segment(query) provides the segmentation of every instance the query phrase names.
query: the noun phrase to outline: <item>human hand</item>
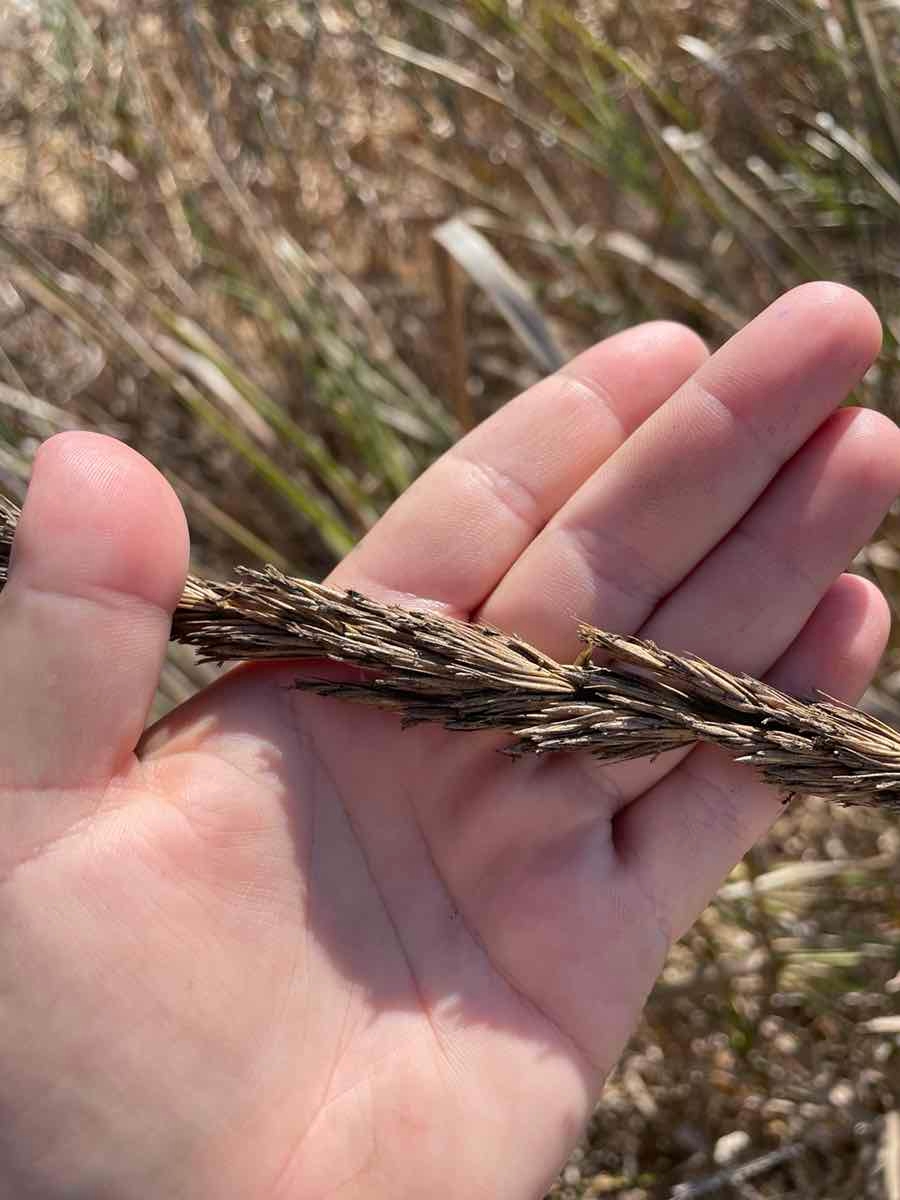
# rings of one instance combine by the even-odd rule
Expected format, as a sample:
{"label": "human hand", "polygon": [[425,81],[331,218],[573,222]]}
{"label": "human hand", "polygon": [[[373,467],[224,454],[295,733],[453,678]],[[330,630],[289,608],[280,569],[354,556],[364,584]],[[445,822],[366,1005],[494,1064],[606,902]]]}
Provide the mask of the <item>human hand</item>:
{"label": "human hand", "polygon": [[[576,756],[510,762],[489,735],[401,728],[393,715],[289,690],[298,664],[241,666],[141,736],[186,568],[187,534],[178,502],[154,468],[123,445],[94,434],[63,434],[40,449],[0,607],[0,653],[4,664],[0,764],[0,1197],[282,1200],[432,1195],[499,1200],[539,1196],[565,1157],[636,1020],[670,943],[688,927],[729,869],[778,814],[779,798],[712,746],[611,766]],[[890,616],[878,591],[841,571],[875,528],[900,486],[900,431],[878,413],[837,408],[874,358],[881,334],[873,311],[855,292],[818,283],[785,295],[711,359],[689,331],[662,322],[606,340],[487,420],[425,474],[333,574],[331,583],[511,629],[560,658],[575,656],[575,619],[647,637],[806,694],[817,688],[853,701],[865,686],[884,647]]]}

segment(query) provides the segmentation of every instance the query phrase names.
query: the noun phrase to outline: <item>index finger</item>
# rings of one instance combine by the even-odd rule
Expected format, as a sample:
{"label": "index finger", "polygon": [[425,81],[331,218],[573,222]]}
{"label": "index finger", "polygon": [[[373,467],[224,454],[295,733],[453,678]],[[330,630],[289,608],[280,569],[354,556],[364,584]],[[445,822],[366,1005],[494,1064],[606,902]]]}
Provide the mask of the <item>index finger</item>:
{"label": "index finger", "polygon": [[429,600],[450,615],[467,618],[483,601],[550,518],[631,433],[686,380],[707,355],[701,339],[681,325],[659,321],[639,326],[602,341],[515,399],[466,436],[418,479],[329,577],[331,585],[357,589],[387,600],[415,597]]}

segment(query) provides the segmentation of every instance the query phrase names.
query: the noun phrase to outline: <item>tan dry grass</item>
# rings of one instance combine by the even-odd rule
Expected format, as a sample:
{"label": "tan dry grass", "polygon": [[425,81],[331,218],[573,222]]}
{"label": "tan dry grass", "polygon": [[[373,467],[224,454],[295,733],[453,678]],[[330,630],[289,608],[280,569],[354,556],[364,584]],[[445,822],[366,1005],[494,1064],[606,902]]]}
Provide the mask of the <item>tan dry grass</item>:
{"label": "tan dry grass", "polygon": [[[527,282],[567,353],[644,317],[683,317],[714,343],[784,287],[814,274],[861,286],[886,320],[885,351],[858,398],[897,415],[897,159],[892,147],[898,56],[896,4],[821,2],[542,0],[246,0],[236,3],[106,0],[0,3],[0,192],[4,232],[44,258],[39,270],[5,254],[0,281],[0,377],[17,399],[0,410],[0,485],[20,496],[38,439],[70,423],[118,433],[169,473],[189,511],[198,568],[223,578],[237,557],[319,577],[334,561],[324,527],[287,494],[290,479],[357,530],[392,499],[411,459],[417,471],[452,438],[452,420],[441,433],[406,364],[434,391],[480,419],[535,378],[537,371],[478,286],[464,283],[457,316],[434,272],[431,232],[449,218],[465,217]],[[900,1107],[900,1036],[870,1025],[900,1012],[900,841],[893,812],[808,799],[791,804],[672,954],[644,1018],[553,1196],[667,1200],[679,1180],[710,1188],[722,1170],[713,1153],[720,1136],[743,1130],[751,1141],[734,1166],[791,1144],[804,1149],[753,1175],[716,1184],[722,1197],[884,1200],[887,1113]],[[900,511],[854,564],[882,586],[900,616]],[[224,377],[279,435],[278,450],[244,446],[201,415],[198,393],[239,433],[254,436],[225,404]],[[867,703],[900,721],[900,622]],[[202,682],[188,647],[172,646],[159,699],[176,703]],[[181,365],[133,353],[138,338],[178,340]],[[461,66],[496,98],[451,81]],[[569,152],[572,138],[597,150],[590,163]],[[26,411],[35,396],[66,411],[48,409]],[[333,461],[296,436],[315,435]],[[195,373],[199,353],[216,372]]]}
{"label": "tan dry grass", "polygon": [[[236,582],[216,583],[190,576],[172,621],[172,639],[196,649],[204,661],[257,660],[328,660],[366,669],[363,680],[339,681],[300,677],[296,687],[398,711],[407,725],[434,721],[451,730],[502,730],[511,734],[510,755],[582,751],[608,762],[651,756],[700,741],[719,745],[789,797],[795,793],[823,795],[840,802],[900,809],[900,734],[867,713],[830,700],[802,701],[750,676],[727,671],[696,656],[667,652],[649,641],[581,626],[578,634],[587,648],[575,664],[560,664],[517,637],[483,625],[465,623],[428,611],[387,605],[352,591],[343,591],[286,575],[271,565],[264,571],[241,568]],[[14,503],[0,500],[0,578],[5,579],[18,512]],[[589,658],[598,649],[615,665],[593,665]]]}

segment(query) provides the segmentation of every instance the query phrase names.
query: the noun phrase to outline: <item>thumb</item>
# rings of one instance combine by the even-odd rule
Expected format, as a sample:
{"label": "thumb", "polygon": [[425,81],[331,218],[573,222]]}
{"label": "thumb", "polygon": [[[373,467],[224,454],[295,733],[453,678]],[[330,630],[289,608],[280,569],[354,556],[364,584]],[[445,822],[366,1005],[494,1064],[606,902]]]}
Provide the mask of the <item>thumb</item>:
{"label": "thumb", "polygon": [[113,438],[91,433],[64,433],[51,439],[40,448],[12,549],[9,580],[0,597],[0,657],[3,685],[0,695],[0,786],[7,788],[68,788],[107,783],[127,762],[141,734],[157,683],[169,633],[171,613],[181,593],[187,568],[188,534],[181,506],[166,480],[141,456]]}

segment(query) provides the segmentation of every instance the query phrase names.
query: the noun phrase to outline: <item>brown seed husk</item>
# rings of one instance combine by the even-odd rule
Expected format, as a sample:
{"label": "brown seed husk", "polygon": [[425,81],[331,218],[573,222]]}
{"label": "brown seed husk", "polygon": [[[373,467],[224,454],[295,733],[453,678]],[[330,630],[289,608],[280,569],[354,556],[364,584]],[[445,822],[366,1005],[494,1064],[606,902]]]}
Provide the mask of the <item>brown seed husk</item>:
{"label": "brown seed husk", "polygon": [[[578,633],[587,648],[603,651],[607,664],[560,664],[515,636],[486,627],[453,620],[427,610],[408,609],[285,575],[271,566],[263,571],[239,568],[235,582],[216,583],[190,576],[172,619],[172,639],[194,647],[205,661],[260,660],[329,660],[366,669],[352,683],[305,676],[297,679],[297,688],[396,710],[407,724],[437,722],[452,730],[494,729],[510,733],[509,755],[583,751],[608,762],[644,757],[701,741],[718,745],[785,794],[819,794],[847,804],[900,808],[900,734],[869,714],[829,699],[800,700],[747,675],[727,671],[693,655],[669,653],[647,640],[613,634],[582,624]],[[0,497],[0,584],[5,583],[18,509]]]}

